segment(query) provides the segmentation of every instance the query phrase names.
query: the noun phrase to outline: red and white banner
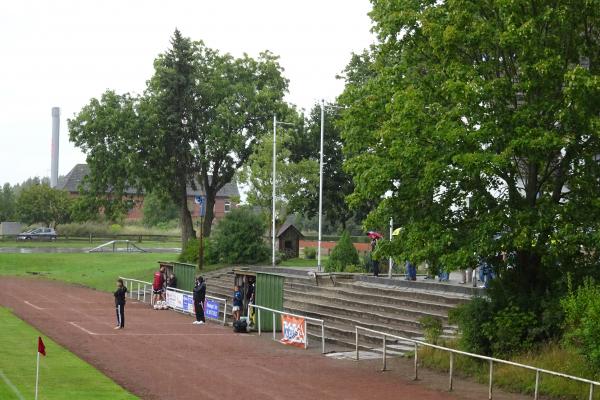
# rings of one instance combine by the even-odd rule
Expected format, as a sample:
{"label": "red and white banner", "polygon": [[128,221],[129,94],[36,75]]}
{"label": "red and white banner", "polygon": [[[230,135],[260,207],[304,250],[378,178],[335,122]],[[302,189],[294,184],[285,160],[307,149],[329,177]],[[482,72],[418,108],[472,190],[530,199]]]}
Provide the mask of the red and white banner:
{"label": "red and white banner", "polygon": [[304,348],[306,344],[305,319],[300,317],[295,317],[283,314],[281,315],[282,327],[282,334],[283,336],[280,342],[285,344],[294,346]]}

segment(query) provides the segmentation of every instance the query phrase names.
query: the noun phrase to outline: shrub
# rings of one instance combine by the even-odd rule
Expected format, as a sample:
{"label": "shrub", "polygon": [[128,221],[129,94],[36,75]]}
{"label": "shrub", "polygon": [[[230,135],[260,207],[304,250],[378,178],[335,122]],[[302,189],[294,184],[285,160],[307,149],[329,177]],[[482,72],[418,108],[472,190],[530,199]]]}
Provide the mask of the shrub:
{"label": "shrub", "polygon": [[351,273],[365,273],[367,272],[364,266],[359,264],[360,265],[348,265],[344,270],[344,272]]}
{"label": "shrub", "polygon": [[[184,262],[194,264],[198,264],[199,246],[199,240],[196,238],[191,238],[186,244],[183,248],[182,251],[178,257],[178,262]],[[203,251],[204,259],[204,264],[208,265],[217,263],[218,261],[213,250],[211,242],[208,238],[204,238],[204,247]]]}
{"label": "shrub", "polygon": [[305,247],[304,250],[304,255],[305,259],[307,259],[311,260],[316,259],[317,251],[317,249],[312,247]]}
{"label": "shrub", "polygon": [[568,295],[561,300],[561,305],[565,315],[563,340],[565,344],[571,347],[584,356],[592,369],[596,371],[600,371],[600,285],[595,284],[592,279],[586,279],[583,284],[574,292],[571,288]]}
{"label": "shrub", "polygon": [[429,315],[422,317],[419,321],[424,332],[425,340],[429,343],[438,344],[439,339],[443,332],[443,328],[442,321],[440,318]]}
{"label": "shrub", "polygon": [[360,262],[358,253],[351,241],[348,232],[345,231],[342,235],[339,241],[331,253],[325,267],[325,272],[341,272],[345,271],[346,267],[350,265],[358,265]]}
{"label": "shrub", "polygon": [[249,264],[262,262],[267,260],[269,254],[269,250],[263,239],[263,235],[266,229],[266,222],[249,208],[244,207],[234,209],[225,216],[218,224],[211,240],[215,251],[220,262],[231,264],[236,263]]}
{"label": "shrub", "polygon": [[536,325],[536,317],[530,312],[522,311],[519,307],[513,305],[501,310],[494,316],[492,321],[486,322],[481,326],[490,343],[490,348],[493,355],[499,357],[507,357],[516,353],[531,349],[534,339],[534,332]]}
{"label": "shrub", "polygon": [[488,299],[481,297],[475,297],[470,301],[450,311],[449,316],[450,322],[458,324],[461,335],[459,339],[459,347],[468,352],[487,355],[491,354],[491,348],[489,339],[483,331],[482,326],[488,321],[492,319],[492,310],[491,303]]}

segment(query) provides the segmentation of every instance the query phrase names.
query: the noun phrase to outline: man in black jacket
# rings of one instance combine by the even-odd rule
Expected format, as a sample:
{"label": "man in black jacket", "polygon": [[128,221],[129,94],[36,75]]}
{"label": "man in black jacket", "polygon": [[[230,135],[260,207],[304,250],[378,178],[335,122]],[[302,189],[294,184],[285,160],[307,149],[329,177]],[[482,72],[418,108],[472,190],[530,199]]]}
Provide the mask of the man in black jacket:
{"label": "man in black jacket", "polygon": [[203,310],[206,293],[206,285],[202,276],[198,276],[196,280],[194,289],[193,290],[193,296],[196,319],[193,323],[199,325],[205,323],[204,308]]}
{"label": "man in black jacket", "polygon": [[127,292],[127,287],[125,287],[122,279],[117,279],[117,288],[114,293],[116,310],[117,322],[117,326],[113,329],[124,329],[124,318],[125,296]]}

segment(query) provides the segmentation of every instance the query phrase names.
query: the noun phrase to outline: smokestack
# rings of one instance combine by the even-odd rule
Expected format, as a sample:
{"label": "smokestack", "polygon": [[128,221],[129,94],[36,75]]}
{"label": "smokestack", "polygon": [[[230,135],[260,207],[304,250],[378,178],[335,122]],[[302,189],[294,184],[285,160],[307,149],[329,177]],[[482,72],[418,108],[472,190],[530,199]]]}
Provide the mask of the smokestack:
{"label": "smokestack", "polygon": [[58,175],[59,153],[59,138],[60,116],[60,107],[52,107],[52,134],[51,157],[51,175],[50,180],[52,188],[56,188],[58,184]]}

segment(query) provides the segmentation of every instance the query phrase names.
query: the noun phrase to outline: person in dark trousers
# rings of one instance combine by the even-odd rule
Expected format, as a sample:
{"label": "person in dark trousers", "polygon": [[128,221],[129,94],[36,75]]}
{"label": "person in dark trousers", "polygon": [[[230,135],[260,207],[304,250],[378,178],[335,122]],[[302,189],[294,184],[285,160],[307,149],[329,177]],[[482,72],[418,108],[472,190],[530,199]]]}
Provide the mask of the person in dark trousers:
{"label": "person in dark trousers", "polygon": [[373,271],[373,275],[378,278],[379,272],[379,260],[374,257],[374,253],[376,249],[377,245],[377,239],[373,238],[371,241],[371,256]]}
{"label": "person in dark trousers", "polygon": [[114,293],[116,310],[117,326],[113,329],[123,329],[125,324],[125,319],[124,310],[126,301],[125,298],[126,294],[128,291],[127,287],[125,287],[122,279],[117,279],[117,288]]}
{"label": "person in dark trousers", "polygon": [[177,288],[177,279],[176,277],[172,272],[167,279],[167,287],[170,288]]}
{"label": "person in dark trousers", "polygon": [[194,289],[193,290],[193,294],[194,306],[196,317],[196,321],[193,322],[193,324],[200,325],[205,323],[204,307],[204,303],[206,295],[206,285],[202,276],[198,276],[196,280]]}

